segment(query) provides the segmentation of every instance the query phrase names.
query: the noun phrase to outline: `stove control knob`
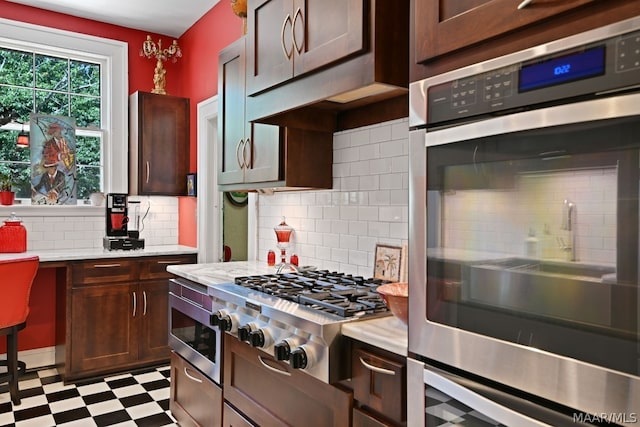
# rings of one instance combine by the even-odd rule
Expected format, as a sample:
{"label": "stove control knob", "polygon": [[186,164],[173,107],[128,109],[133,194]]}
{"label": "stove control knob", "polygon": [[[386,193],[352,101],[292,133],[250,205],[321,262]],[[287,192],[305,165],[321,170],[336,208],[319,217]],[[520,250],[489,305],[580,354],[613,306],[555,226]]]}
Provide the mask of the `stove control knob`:
{"label": "stove control knob", "polygon": [[290,362],[291,366],[295,369],[305,369],[308,365],[308,357],[306,352],[303,347],[299,347],[291,352],[290,358]]}
{"label": "stove control knob", "polygon": [[286,341],[282,341],[274,346],[274,357],[278,360],[282,361],[285,360],[289,360],[291,352],[291,348],[288,342]]}
{"label": "stove control knob", "polygon": [[272,344],[272,339],[270,334],[268,328],[263,328],[261,329],[257,329],[253,331],[249,334],[249,343],[254,347],[259,347],[263,348],[267,347]]}
{"label": "stove control knob", "polygon": [[239,341],[248,342],[249,340],[250,332],[251,334],[253,327],[249,324],[246,325],[238,327],[237,333]]}
{"label": "stove control knob", "polygon": [[232,331],[232,320],[230,315],[224,311],[219,311],[211,315],[210,321],[212,325],[217,326],[223,331]]}

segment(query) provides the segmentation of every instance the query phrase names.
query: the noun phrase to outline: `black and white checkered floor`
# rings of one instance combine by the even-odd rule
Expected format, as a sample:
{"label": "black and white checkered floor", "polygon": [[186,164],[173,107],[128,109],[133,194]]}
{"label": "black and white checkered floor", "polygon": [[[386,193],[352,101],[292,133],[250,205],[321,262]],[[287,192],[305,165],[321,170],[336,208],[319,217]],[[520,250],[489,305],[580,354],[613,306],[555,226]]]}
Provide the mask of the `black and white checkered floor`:
{"label": "black and white checkered floor", "polygon": [[169,410],[169,402],[170,366],[162,366],[102,378],[78,381],[74,384],[64,385],[56,369],[46,369],[25,373],[21,378],[19,383],[21,403],[18,407],[12,405],[6,384],[0,385],[0,426],[26,427],[71,426],[85,427],[94,426],[123,426],[153,427],[178,425]]}

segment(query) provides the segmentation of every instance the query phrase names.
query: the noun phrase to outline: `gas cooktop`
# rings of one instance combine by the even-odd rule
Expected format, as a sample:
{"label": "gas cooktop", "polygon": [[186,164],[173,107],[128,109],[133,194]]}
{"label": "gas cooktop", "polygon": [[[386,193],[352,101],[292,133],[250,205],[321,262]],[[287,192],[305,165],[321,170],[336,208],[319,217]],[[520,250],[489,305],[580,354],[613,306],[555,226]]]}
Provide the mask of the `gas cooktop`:
{"label": "gas cooktop", "polygon": [[312,309],[346,318],[376,313],[383,313],[389,311],[384,302],[376,290],[377,287],[386,282],[379,279],[366,279],[361,276],[356,276],[324,270],[313,270],[295,273],[273,274],[241,277],[235,278],[235,283],[243,287],[287,300]]}

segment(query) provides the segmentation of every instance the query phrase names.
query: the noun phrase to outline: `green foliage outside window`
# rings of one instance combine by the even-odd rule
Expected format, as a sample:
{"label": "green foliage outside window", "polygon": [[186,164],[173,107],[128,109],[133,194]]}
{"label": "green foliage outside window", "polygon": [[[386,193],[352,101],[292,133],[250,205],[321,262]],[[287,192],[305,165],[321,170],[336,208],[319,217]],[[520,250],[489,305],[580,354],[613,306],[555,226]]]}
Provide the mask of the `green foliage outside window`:
{"label": "green foliage outside window", "polygon": [[[101,129],[101,107],[100,68],[99,64],[30,52],[0,48],[0,107],[11,109],[17,113],[18,121],[25,124],[25,131],[29,130],[29,114],[33,112],[74,117],[76,121],[76,160],[79,186],[77,196],[78,200],[87,199],[91,192],[101,191],[103,168],[101,157],[101,137],[99,132],[91,132]],[[30,177],[30,152],[28,148],[17,147],[15,143],[19,130],[9,129],[5,126],[0,129],[0,176],[9,176],[13,183],[13,188],[18,198],[31,198]]]}

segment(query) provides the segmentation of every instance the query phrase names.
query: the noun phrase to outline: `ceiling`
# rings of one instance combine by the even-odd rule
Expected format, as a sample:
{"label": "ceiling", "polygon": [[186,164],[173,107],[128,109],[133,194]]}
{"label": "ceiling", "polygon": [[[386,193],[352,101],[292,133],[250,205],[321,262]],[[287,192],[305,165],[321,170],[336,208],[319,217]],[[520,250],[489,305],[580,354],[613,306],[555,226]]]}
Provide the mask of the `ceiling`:
{"label": "ceiling", "polygon": [[145,31],[166,35],[178,38],[207,12],[220,1],[218,0],[82,0],[7,0],[12,2],[57,12]]}

